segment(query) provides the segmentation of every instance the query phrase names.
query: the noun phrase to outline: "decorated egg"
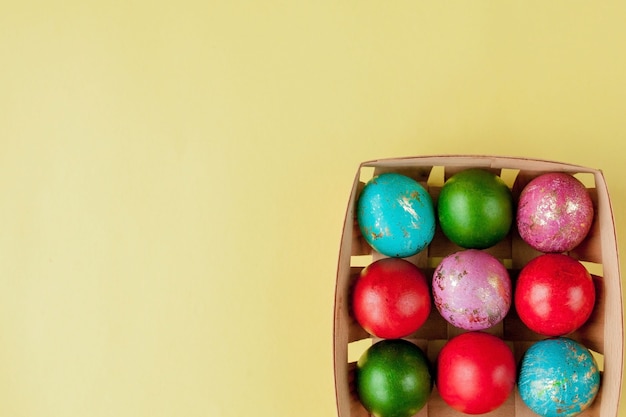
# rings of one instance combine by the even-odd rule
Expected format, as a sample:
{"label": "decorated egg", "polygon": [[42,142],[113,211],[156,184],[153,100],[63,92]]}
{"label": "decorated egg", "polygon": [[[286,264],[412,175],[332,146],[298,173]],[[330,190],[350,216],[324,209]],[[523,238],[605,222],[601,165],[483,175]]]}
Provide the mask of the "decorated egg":
{"label": "decorated egg", "polygon": [[357,219],[362,235],[373,249],[386,256],[403,258],[414,255],[422,250],[432,241],[435,231],[435,212],[432,199],[425,188],[412,178],[396,173],[385,173],[374,177],[365,185],[359,197],[357,205]]}
{"label": "decorated egg", "polygon": [[527,350],[522,359],[518,380],[518,386],[520,395],[525,404],[537,414],[543,417],[570,417],[579,414],[587,409],[593,402],[599,390],[600,378],[599,370],[595,360],[587,348],[572,339],[561,337],[543,340],[535,343]]}
{"label": "decorated egg", "polygon": [[452,408],[466,414],[483,414],[499,408],[511,395],[514,389],[516,380],[516,364],[513,353],[507,344],[501,339],[496,336],[482,332],[465,332],[449,340],[442,348],[437,358],[436,379],[437,389],[442,399]]}
{"label": "decorated egg", "polygon": [[355,376],[355,387],[360,402],[369,413],[360,415],[383,417],[410,417],[416,415],[428,402],[433,386],[432,370],[426,354],[416,345],[406,339],[385,339],[371,345],[361,356],[357,362]]}
{"label": "decorated egg", "polygon": [[426,322],[431,310],[431,301],[429,283],[424,273],[415,265],[407,260],[400,258],[382,258],[373,262],[363,269],[354,287],[352,295],[352,308],[355,319],[366,331],[375,336],[389,339],[405,337],[419,329]]}
{"label": "decorated egg", "polygon": [[445,320],[456,327],[468,330],[482,330],[493,326],[501,321],[509,311],[512,300],[512,285],[507,269],[498,259],[486,252],[475,249],[468,249],[451,254],[445,257],[436,268],[433,275],[432,288],[434,303],[436,307]]}
{"label": "decorated egg", "polygon": [[492,172],[482,169],[475,168],[461,171],[455,174],[446,181],[440,192],[437,205],[437,213],[442,232],[448,239],[462,248],[471,249],[483,249],[493,246],[506,237],[513,222],[515,213],[512,192],[501,178]]}
{"label": "decorated egg", "polygon": [[591,227],[594,215],[594,210],[591,198],[586,188],[577,178],[565,173],[547,173],[534,178],[525,186],[520,195],[516,215],[517,228],[522,239],[532,247],[542,252],[563,252],[568,251],[579,245],[587,235]]}
{"label": "decorated egg", "polygon": [[586,322],[592,313],[595,305],[595,287],[591,275],[582,263],[567,255],[558,253],[547,253],[534,258],[523,267],[516,282],[514,302],[518,315],[524,324],[532,330],[540,334],[548,336],[564,336],[576,330]]}

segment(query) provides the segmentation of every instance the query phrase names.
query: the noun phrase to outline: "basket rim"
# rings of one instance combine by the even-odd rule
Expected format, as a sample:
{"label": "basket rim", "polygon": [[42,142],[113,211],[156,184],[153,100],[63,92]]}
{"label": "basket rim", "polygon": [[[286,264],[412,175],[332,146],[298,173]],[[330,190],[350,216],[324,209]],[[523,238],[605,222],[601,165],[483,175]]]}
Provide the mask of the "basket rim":
{"label": "basket rim", "polygon": [[437,162],[454,161],[460,165],[471,165],[495,168],[527,169],[531,166],[538,170],[548,170],[552,169],[559,170],[574,171],[596,173],[602,172],[601,169],[549,159],[513,156],[486,154],[432,154],[428,155],[415,155],[396,157],[389,157],[366,160],[359,164],[359,168],[366,167],[399,166],[412,161],[421,162],[431,162],[436,166]]}

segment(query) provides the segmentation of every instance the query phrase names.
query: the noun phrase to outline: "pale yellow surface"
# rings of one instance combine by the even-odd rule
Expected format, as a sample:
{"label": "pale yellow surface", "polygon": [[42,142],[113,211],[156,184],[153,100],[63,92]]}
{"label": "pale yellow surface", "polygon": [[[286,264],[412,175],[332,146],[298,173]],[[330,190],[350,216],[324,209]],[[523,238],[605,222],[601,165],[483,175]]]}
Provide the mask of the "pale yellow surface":
{"label": "pale yellow surface", "polygon": [[336,416],[332,362],[332,338],[334,283],[341,230],[352,180],[360,161],[382,157],[460,153],[482,153],[551,159],[604,169],[612,199],[621,251],[626,254],[626,191],[624,153],[626,131],[626,3],[622,1],[201,1],[0,1],[0,417]]}

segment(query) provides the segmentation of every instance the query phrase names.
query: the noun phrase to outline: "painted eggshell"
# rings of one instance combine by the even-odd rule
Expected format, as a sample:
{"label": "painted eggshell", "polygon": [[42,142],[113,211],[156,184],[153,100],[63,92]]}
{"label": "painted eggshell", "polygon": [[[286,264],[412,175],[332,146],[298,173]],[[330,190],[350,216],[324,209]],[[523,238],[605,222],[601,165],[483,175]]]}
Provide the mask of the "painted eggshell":
{"label": "painted eggshell", "polygon": [[516,218],[517,225],[521,238],[532,247],[542,252],[563,252],[568,251],[579,245],[587,235],[593,222],[594,210],[591,198],[586,188],[577,178],[565,173],[548,173],[539,176],[530,181],[521,192],[519,199]]}
{"label": "painted eggshell", "polygon": [[[450,407],[465,414],[483,414],[498,409],[510,397],[516,382],[516,363],[513,352],[506,342],[494,335],[479,331],[475,332],[469,331],[456,336],[447,341],[442,348],[436,360],[436,385],[440,396]],[[446,412],[442,414],[434,413],[428,415],[460,416],[462,414]],[[507,412],[499,412],[495,416],[507,416]]]}
{"label": "painted eggshell", "polygon": [[593,402],[599,390],[600,376],[598,367],[595,360],[587,348],[575,341],[568,338],[560,337],[538,341],[530,347],[523,356],[518,379],[518,386],[521,398],[528,407],[537,414],[544,417],[569,417],[577,415],[587,409]]}
{"label": "painted eggshell", "polygon": [[523,267],[518,276],[514,293],[514,303],[518,316],[525,325],[536,333],[548,336],[564,336],[576,330],[586,322],[592,313],[595,305],[596,293],[593,278],[583,264],[568,255],[557,253],[546,253],[534,258]]}
{"label": "painted eggshell", "polygon": [[384,173],[373,178],[366,184],[359,197],[357,205],[357,219],[362,235],[372,248],[382,254],[391,257],[406,257],[414,255],[422,250],[432,241],[435,231],[435,212],[432,199],[425,188],[412,178],[396,173]]}
{"label": "painted eggshell", "polygon": [[456,327],[468,330],[482,330],[493,326],[501,321],[509,311],[512,300],[511,290],[512,284],[507,270],[497,258],[481,250],[469,249],[454,253],[444,258],[434,271],[432,288],[435,305],[445,320]]}

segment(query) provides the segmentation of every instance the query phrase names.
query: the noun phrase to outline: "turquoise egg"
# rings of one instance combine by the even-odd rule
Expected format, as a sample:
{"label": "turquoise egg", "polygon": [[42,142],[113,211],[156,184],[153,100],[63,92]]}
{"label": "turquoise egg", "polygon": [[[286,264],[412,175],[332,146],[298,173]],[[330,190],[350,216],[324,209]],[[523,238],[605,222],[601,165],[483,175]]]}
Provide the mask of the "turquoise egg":
{"label": "turquoise egg", "polygon": [[523,356],[518,379],[518,387],[521,398],[528,407],[537,414],[544,417],[571,417],[583,412],[592,404],[598,392],[600,383],[600,374],[596,361],[588,349],[579,343],[569,338],[559,337],[540,341],[532,345]]}
{"label": "turquoise egg", "polygon": [[425,188],[412,178],[396,173],[385,173],[374,177],[366,184],[359,197],[357,208],[357,220],[362,234],[373,249],[386,256],[403,258],[414,255],[422,250],[432,241],[435,231],[435,212],[432,199]]}

